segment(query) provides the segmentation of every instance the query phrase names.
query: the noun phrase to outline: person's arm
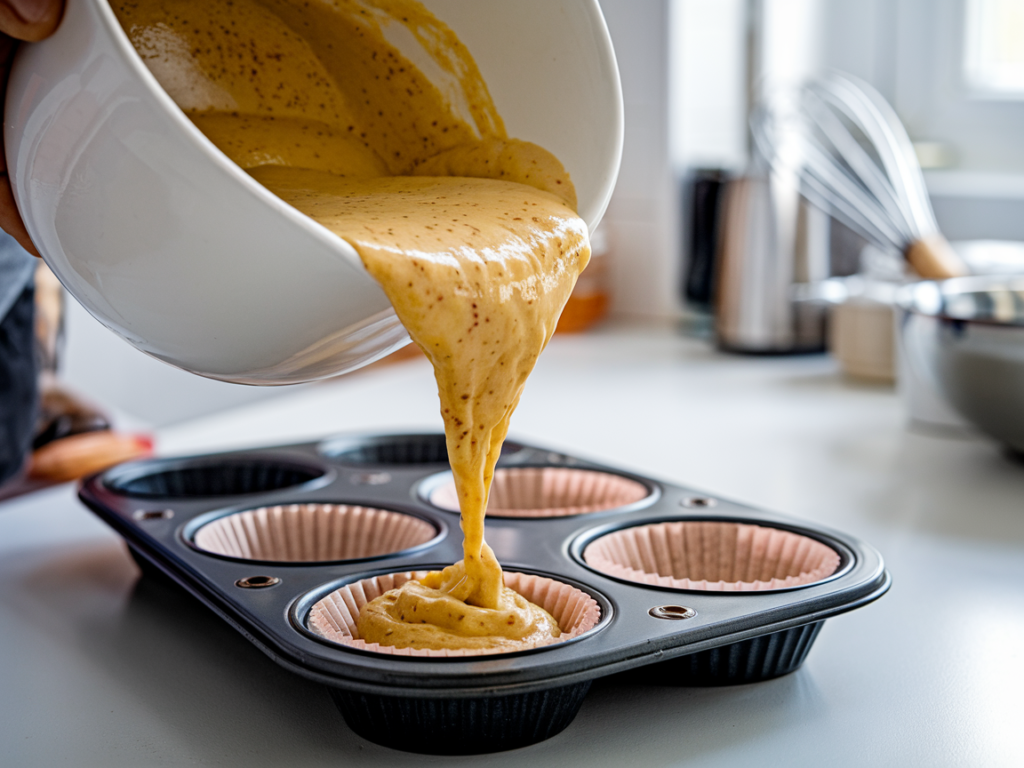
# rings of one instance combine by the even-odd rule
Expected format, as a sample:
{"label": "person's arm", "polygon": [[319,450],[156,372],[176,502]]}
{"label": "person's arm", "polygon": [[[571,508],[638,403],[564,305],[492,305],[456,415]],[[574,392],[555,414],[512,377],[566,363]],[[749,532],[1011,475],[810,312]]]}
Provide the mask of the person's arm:
{"label": "person's arm", "polygon": [[[31,272],[11,259],[0,259],[0,279],[5,281],[0,291],[16,294],[0,310],[0,407],[0,485],[12,477],[23,466],[30,451],[38,409],[37,374],[34,356],[33,290]],[[1,235],[0,249],[17,246],[7,238]],[[33,260],[21,251],[20,256],[31,264]],[[8,249],[5,255],[12,256]]]}
{"label": "person's arm", "polygon": [[[7,169],[2,132],[0,132],[0,227],[18,242],[0,234],[0,484],[21,468],[30,449],[37,414],[38,385],[34,351],[33,261],[25,252],[38,256],[15,204]],[[64,0],[0,0],[0,110],[2,110],[11,63],[19,41],[38,41],[52,34],[59,24],[64,8]]]}
{"label": "person's arm", "polygon": [[[0,0],[0,110],[2,110],[11,63],[19,41],[38,41],[53,33],[61,20],[65,0]],[[35,256],[39,255],[34,246],[16,207],[8,174],[2,134],[0,132],[0,228],[14,237],[23,248]]]}

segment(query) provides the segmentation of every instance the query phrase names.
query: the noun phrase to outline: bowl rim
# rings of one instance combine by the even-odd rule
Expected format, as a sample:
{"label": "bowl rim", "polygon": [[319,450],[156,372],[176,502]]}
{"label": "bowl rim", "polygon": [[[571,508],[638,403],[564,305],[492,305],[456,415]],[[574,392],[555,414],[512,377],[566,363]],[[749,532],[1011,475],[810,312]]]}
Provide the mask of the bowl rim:
{"label": "bowl rim", "polygon": [[992,318],[958,316],[950,313],[944,309],[946,300],[954,296],[1002,291],[1024,292],[1024,275],[978,275],[955,278],[939,281],[921,281],[909,284],[900,288],[896,296],[896,306],[907,313],[944,321],[1008,328],[1024,327],[1024,314],[1012,321],[1004,321]]}

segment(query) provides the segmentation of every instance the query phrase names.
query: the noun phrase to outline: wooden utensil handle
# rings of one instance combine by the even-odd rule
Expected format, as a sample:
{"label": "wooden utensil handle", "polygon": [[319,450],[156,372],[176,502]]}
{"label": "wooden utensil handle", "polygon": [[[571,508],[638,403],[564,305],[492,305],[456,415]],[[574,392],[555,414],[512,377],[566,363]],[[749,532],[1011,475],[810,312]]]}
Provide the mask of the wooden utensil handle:
{"label": "wooden utensil handle", "polygon": [[904,254],[906,259],[917,274],[926,279],[940,280],[967,275],[969,271],[966,265],[952,248],[947,240],[938,232],[913,242],[908,246]]}

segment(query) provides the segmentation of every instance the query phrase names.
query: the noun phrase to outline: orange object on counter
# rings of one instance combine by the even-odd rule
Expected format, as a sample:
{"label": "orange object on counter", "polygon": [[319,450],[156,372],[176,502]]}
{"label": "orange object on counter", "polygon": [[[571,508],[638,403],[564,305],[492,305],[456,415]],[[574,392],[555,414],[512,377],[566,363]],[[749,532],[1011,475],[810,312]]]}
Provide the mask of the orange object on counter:
{"label": "orange object on counter", "polygon": [[556,333],[574,333],[583,332],[599,322],[607,314],[609,303],[607,264],[607,239],[602,227],[598,227],[591,236],[591,260],[580,276],[563,310],[556,327]]}
{"label": "orange object on counter", "polygon": [[556,333],[577,333],[587,330],[601,320],[607,312],[608,296],[604,293],[594,293],[577,297],[574,293],[569,299],[556,326]]}
{"label": "orange object on counter", "polygon": [[104,430],[79,434],[52,441],[32,453],[27,474],[30,479],[55,483],[65,482],[83,477],[122,462],[151,455],[153,451],[153,439],[146,435],[133,435]]}

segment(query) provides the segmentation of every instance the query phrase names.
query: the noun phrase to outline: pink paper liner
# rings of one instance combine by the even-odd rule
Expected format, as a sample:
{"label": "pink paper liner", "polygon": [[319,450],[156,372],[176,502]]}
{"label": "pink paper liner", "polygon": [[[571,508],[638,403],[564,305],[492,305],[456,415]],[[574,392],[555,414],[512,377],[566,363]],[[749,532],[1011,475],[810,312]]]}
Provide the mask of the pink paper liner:
{"label": "pink paper liner", "polygon": [[279,562],[312,562],[349,560],[395,553],[430,541],[437,533],[433,526],[420,518],[405,514],[367,507],[330,504],[309,503],[257,508],[221,517],[201,527],[194,536],[194,545],[203,551],[235,558]]}
{"label": "pink paper liner", "polygon": [[[311,610],[307,624],[313,632],[332,642],[363,650],[394,655],[432,657],[453,657],[500,654],[525,649],[425,649],[401,648],[366,642],[358,637],[356,626],[360,610],[368,603],[391,589],[399,587],[407,581],[423,578],[427,571],[417,571],[387,574],[358,581],[338,589],[316,603]],[[588,594],[569,585],[540,576],[504,571],[505,585],[550,613],[562,631],[561,635],[535,647],[560,643],[578,636],[592,629],[600,619],[600,608],[595,599]]]}
{"label": "pink paper liner", "polygon": [[584,549],[583,558],[590,566],[604,574],[629,581],[677,589],[719,591],[755,591],[785,588],[814,583],[830,576],[839,567],[840,557],[832,548],[812,538],[784,530],[747,524],[723,522],[680,521],[627,528],[596,539]]}
{"label": "pink paper liner", "polygon": [[[591,470],[546,467],[542,468],[511,468],[495,470],[486,514],[493,517],[520,518],[541,518],[570,516],[591,513],[626,506],[646,498],[651,492],[641,483],[615,474]],[[435,489],[428,500],[435,506],[451,511],[460,511],[454,480]]]}

